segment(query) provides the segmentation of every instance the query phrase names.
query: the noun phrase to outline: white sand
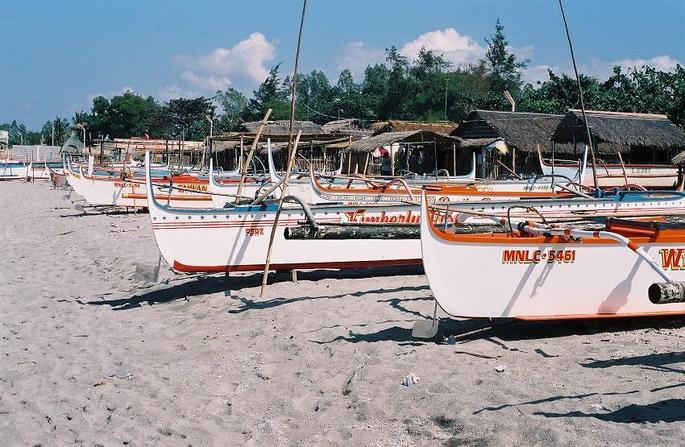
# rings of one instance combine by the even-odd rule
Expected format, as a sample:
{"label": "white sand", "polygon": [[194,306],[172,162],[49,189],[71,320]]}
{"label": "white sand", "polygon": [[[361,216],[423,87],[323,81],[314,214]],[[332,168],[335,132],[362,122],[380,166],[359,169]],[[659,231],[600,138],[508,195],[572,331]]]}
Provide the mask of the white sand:
{"label": "white sand", "polygon": [[[0,358],[0,445],[58,445],[81,442],[85,445],[381,445],[680,444],[685,438],[685,351],[681,319],[534,324],[442,321],[441,334],[456,336],[457,344],[415,341],[409,336],[413,322],[432,313],[430,291],[418,268],[399,276],[397,270],[374,277],[368,272],[304,272],[298,285],[280,277],[262,301],[259,297],[260,274],[238,277],[177,275],[163,263],[159,285],[134,280],[135,262],[154,264],[159,259],[147,215],[79,215],[61,191],[51,191],[47,184],[0,183]],[[408,373],[415,373],[421,381],[410,388],[400,385]]]}

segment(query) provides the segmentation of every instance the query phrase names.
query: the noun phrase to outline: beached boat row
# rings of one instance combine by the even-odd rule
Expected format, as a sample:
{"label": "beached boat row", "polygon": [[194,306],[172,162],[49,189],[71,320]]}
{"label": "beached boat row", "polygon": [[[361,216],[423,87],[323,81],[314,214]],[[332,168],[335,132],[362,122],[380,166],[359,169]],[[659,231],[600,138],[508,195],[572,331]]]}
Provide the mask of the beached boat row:
{"label": "beached boat row", "polygon": [[[379,198],[385,191],[375,191],[362,209],[359,204],[331,203],[307,204],[293,196],[275,224],[279,209],[273,202],[200,210],[183,209],[165,205],[153,198],[149,205],[154,234],[162,256],[176,270],[187,272],[259,271],[264,269],[269,240],[273,235],[275,248],[269,268],[275,270],[362,267],[423,264],[437,302],[448,314],[458,316],[499,318],[563,318],[665,314],[685,312],[683,303],[655,304],[647,292],[654,283],[684,280],[679,270],[674,270],[673,280],[664,270],[685,267],[685,225],[657,223],[645,219],[668,215],[685,216],[685,195],[677,192],[624,192],[603,199],[559,197],[547,203],[542,200],[526,201],[435,204],[433,187],[424,187],[420,210],[413,201],[384,203]],[[462,221],[475,217],[488,227],[463,226]],[[147,194],[155,198],[151,172],[148,167]],[[640,217],[643,221],[614,221],[615,216]],[[558,227],[560,221],[574,221],[574,226]],[[316,192],[321,186],[315,181],[310,183]],[[421,222],[421,232],[412,230]]]}
{"label": "beached boat row", "polygon": [[530,179],[501,181],[474,179],[472,174],[450,179],[372,178],[356,175],[323,175],[311,171],[288,176],[277,173],[269,152],[269,173],[248,177],[237,172],[215,173],[211,161],[208,173],[176,172],[164,167],[153,166],[147,153],[143,170],[131,167],[118,170],[64,160],[62,170],[44,164],[44,171],[54,180],[62,178],[91,205],[148,209],[159,253],[172,268],[180,272],[217,272],[354,268],[423,265],[437,304],[451,316],[538,319],[672,314],[685,312],[685,304],[677,301],[685,294],[681,285],[685,260],[685,194],[676,190],[648,191],[594,191],[581,185],[586,162],[579,162],[575,174],[570,170]]}

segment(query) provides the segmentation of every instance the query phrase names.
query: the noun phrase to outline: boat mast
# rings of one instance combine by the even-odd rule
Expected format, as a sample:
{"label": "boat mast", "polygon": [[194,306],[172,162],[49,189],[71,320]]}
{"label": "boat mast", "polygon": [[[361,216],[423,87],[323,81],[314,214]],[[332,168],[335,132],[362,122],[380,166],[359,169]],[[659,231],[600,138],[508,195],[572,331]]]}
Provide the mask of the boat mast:
{"label": "boat mast", "polygon": [[594,185],[598,194],[599,192],[599,187],[596,170],[596,162],[594,149],[590,130],[585,110],[583,92],[578,72],[571,38],[563,6],[562,0],[559,0],[559,4],[567,38],[570,50],[571,57],[579,92],[579,96],[581,111],[587,136],[589,149],[591,156],[592,170]]}
{"label": "boat mast", "polygon": [[293,142],[293,132],[296,109],[296,98],[298,74],[298,69],[303,28],[307,4],[307,0],[303,0],[303,5],[302,9],[298,35],[291,90],[291,113],[289,125],[288,142],[288,160],[283,182],[281,195],[278,204],[278,209],[274,218],[271,234],[266,257],[260,296],[263,296],[266,289],[271,256],[276,231],[284,200],[287,194],[288,183],[294,161],[297,148],[302,131],[299,131]]}

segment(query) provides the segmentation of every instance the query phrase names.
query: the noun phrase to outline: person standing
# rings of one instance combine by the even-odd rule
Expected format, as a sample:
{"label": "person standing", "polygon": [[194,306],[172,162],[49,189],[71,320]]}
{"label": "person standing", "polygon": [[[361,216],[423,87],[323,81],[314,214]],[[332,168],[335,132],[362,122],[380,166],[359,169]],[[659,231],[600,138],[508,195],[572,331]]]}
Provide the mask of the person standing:
{"label": "person standing", "polygon": [[383,176],[392,176],[392,162],[389,151],[385,148],[381,148],[381,163],[380,174]]}

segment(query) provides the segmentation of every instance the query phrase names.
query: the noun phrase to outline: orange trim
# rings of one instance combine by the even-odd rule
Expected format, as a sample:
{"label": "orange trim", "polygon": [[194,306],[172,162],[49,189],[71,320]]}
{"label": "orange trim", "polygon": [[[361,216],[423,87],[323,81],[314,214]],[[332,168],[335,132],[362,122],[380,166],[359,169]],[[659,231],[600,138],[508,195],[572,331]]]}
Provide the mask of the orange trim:
{"label": "orange trim", "polygon": [[[312,269],[322,268],[329,269],[343,269],[394,266],[403,266],[420,265],[423,259],[402,259],[400,260],[355,261],[337,262],[288,263],[276,264],[270,264],[270,270],[281,270]],[[236,265],[214,266],[189,266],[174,260],[173,265],[173,269],[181,272],[220,272],[243,271],[264,271],[264,264],[250,264]]]}
{"label": "orange trim", "polygon": [[[191,183],[208,184],[208,180],[189,175],[176,175],[171,177],[171,181],[178,183]],[[114,175],[106,176],[91,176],[84,173],[80,173],[85,179],[97,181],[104,181],[115,182],[117,181],[131,183],[126,181],[131,179],[129,178],[124,178]],[[170,178],[169,176],[164,176],[162,177],[152,177],[153,182],[168,182]],[[139,181],[143,181],[142,177]]]}
{"label": "orange trim", "polygon": [[[157,200],[160,201],[172,200],[183,201],[211,201],[211,196],[204,194],[199,193],[195,194],[191,194],[185,195],[172,195],[169,197],[168,195],[158,196]],[[132,199],[143,199],[147,200],[147,195],[139,193],[123,193],[121,198]]]}
{"label": "orange trim", "polygon": [[[475,195],[496,197],[499,196],[507,196],[547,198],[552,197],[556,198],[570,196],[566,193],[562,193],[535,191],[497,191],[479,190],[477,185],[471,184],[465,184],[463,185],[431,185],[425,188],[429,195],[456,195],[471,196]],[[315,176],[312,176],[314,189],[325,193],[334,194],[366,194],[409,195],[405,189],[395,188],[350,188],[322,186]],[[419,189],[411,189],[412,194],[419,196],[422,191]]]}
{"label": "orange trim", "polygon": [[639,312],[622,314],[611,314],[607,313],[593,314],[577,314],[561,315],[539,316],[521,316],[511,317],[515,320],[530,321],[565,320],[599,319],[614,318],[618,318],[661,317],[679,315],[685,315],[685,310],[680,310],[678,311]]}
{"label": "orange trim", "polygon": [[[431,224],[431,229],[435,235],[441,239],[452,242],[480,244],[522,244],[529,245],[552,244],[560,244],[575,245],[582,244],[611,245],[618,244],[618,242],[604,239],[583,239],[579,241],[569,240],[563,237],[555,236],[550,237],[542,236],[534,236],[521,233],[517,231],[513,233],[491,233],[469,234],[457,234],[444,231]],[[639,236],[633,239],[638,246],[649,243],[681,243],[685,244],[685,230],[681,229],[663,230],[656,235],[651,237]],[[622,231],[611,230],[628,238],[633,236]]]}
{"label": "orange trim", "polygon": [[639,247],[639,245],[632,240],[629,240],[628,245],[628,246],[631,250],[636,251]]}

